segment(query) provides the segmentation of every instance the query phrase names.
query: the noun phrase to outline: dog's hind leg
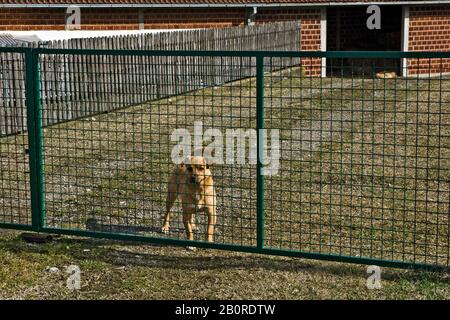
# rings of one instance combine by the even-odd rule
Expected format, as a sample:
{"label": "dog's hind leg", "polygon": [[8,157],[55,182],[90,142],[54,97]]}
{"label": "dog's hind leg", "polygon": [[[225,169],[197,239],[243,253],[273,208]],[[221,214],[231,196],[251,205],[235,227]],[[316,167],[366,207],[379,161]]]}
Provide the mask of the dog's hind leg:
{"label": "dog's hind leg", "polygon": [[170,211],[174,203],[178,196],[178,188],[177,177],[176,175],[172,175],[169,180],[168,187],[168,191],[166,201],[166,210],[163,227],[162,228],[162,232],[164,233],[168,233],[170,228]]}
{"label": "dog's hind leg", "polygon": [[193,232],[197,232],[198,230],[198,228],[195,223],[195,216],[193,213],[191,216],[191,227]]}

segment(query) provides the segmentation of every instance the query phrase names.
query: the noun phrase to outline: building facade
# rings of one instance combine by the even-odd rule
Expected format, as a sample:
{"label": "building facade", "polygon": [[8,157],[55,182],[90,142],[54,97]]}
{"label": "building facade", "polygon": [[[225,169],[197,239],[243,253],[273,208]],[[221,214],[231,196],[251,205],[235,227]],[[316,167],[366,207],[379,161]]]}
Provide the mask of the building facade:
{"label": "building facade", "polygon": [[[114,30],[171,29],[222,27],[287,20],[301,20],[301,49],[309,51],[324,50],[450,51],[450,0],[433,1],[415,0],[406,1],[402,0],[338,0],[334,1],[316,0],[257,0],[250,3],[242,0],[57,0],[0,0],[0,30],[7,31],[65,30],[69,6],[76,5],[81,13],[80,26],[82,30]],[[427,61],[427,68],[420,68],[421,61],[408,60],[399,62],[397,72],[404,76],[412,74],[450,72],[450,60],[434,60],[431,65]],[[366,9],[373,4],[378,5],[381,11],[381,29],[371,30],[365,25],[369,15]],[[326,62],[324,58],[317,66],[319,74],[326,75]]]}

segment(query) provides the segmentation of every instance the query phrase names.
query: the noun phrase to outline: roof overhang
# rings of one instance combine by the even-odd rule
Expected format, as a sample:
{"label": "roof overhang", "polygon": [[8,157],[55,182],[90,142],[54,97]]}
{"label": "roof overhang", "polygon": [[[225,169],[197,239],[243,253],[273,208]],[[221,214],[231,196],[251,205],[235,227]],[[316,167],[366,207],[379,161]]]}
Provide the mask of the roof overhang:
{"label": "roof overhang", "polygon": [[[266,7],[271,8],[287,7],[292,8],[322,7],[353,6],[359,6],[378,5],[382,6],[391,5],[412,5],[416,6],[433,5],[450,5],[450,0],[437,0],[432,2],[428,1],[375,1],[377,0],[369,2],[365,1],[347,2],[333,1],[317,3],[257,3],[259,2],[242,4],[84,4],[77,4],[76,6],[83,8],[174,8],[172,7],[181,8],[236,8],[257,7],[262,8]],[[0,3],[0,8],[66,8],[69,6],[75,4],[6,4]]]}

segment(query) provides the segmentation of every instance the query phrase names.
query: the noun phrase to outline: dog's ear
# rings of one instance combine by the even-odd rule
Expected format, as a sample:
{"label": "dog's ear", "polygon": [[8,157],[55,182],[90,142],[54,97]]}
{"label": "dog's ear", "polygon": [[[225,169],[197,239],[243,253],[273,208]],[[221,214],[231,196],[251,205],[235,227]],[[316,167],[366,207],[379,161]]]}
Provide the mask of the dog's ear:
{"label": "dog's ear", "polygon": [[179,166],[181,168],[185,168],[187,164],[190,164],[191,163],[191,159],[192,158],[189,157],[185,158],[185,160],[182,160],[184,161],[180,163]]}

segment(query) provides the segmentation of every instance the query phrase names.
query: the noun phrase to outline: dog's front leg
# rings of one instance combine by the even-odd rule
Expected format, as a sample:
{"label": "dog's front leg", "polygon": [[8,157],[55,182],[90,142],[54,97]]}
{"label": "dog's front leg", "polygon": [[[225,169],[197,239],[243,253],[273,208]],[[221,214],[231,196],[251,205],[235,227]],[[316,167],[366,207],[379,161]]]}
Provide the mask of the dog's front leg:
{"label": "dog's front leg", "polygon": [[163,225],[161,231],[164,233],[168,233],[170,228],[170,210],[166,210],[166,212]]}
{"label": "dog's front leg", "polygon": [[175,200],[177,196],[176,194],[170,193],[169,192],[167,199],[166,207],[166,211],[163,225],[162,230],[163,233],[168,233],[170,228],[170,211]]}
{"label": "dog's front leg", "polygon": [[210,242],[214,242],[214,232],[216,221],[216,213],[215,206],[208,206],[207,209],[208,221],[207,234],[207,241]]}
{"label": "dog's front leg", "polygon": [[194,240],[194,235],[191,223],[192,215],[191,213],[183,213],[183,221],[185,228],[188,241],[189,240]]}

